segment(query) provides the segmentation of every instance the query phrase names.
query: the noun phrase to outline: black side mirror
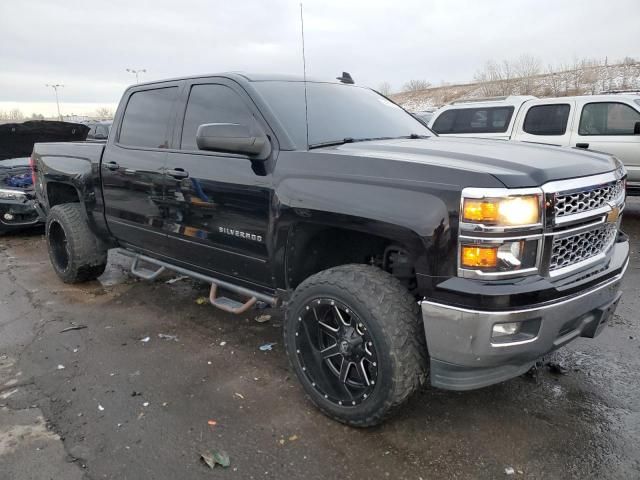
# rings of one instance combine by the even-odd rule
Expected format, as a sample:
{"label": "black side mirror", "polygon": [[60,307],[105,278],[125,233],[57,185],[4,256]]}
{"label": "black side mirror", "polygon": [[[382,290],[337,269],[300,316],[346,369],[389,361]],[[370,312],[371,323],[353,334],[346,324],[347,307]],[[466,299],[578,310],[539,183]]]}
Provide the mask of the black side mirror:
{"label": "black side mirror", "polygon": [[198,127],[196,135],[196,142],[199,149],[203,150],[245,154],[252,155],[260,155],[261,158],[266,158],[270,152],[270,144],[268,138],[262,133],[252,133],[250,127],[246,125],[227,123],[212,123],[208,124],[203,124]]}
{"label": "black side mirror", "polygon": [[640,121],[639,121],[635,123],[634,128],[634,135],[640,135]]}

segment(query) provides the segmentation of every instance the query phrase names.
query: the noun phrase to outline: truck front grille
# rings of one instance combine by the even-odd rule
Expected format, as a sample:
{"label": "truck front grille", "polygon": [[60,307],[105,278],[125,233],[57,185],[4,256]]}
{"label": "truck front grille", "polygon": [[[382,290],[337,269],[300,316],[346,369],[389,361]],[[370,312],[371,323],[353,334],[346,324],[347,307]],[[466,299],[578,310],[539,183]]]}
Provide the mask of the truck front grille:
{"label": "truck front grille", "polygon": [[604,223],[593,229],[574,235],[561,238],[554,238],[552,246],[552,250],[550,266],[551,271],[562,268],[571,266],[590,259],[602,253],[606,252],[615,240],[617,233],[617,224],[613,223]]}
{"label": "truck front grille", "polygon": [[611,202],[617,202],[624,193],[624,181],[620,179],[606,185],[599,185],[575,192],[567,193],[559,193],[556,195],[555,208],[555,214],[556,218],[582,213],[597,209],[606,205]]}

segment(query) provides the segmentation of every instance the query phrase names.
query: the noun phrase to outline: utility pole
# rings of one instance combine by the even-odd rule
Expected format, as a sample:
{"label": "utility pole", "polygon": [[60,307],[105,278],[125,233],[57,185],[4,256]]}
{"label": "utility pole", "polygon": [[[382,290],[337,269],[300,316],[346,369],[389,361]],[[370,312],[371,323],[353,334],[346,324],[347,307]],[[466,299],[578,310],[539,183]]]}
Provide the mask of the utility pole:
{"label": "utility pole", "polygon": [[47,87],[50,87],[54,89],[55,93],[57,107],[58,117],[61,122],[63,120],[60,111],[59,101],[58,94],[58,88],[62,88],[65,86],[62,84],[46,84]]}
{"label": "utility pole", "polygon": [[136,83],[139,83],[139,74],[142,73],[146,73],[146,69],[131,69],[127,68],[126,71],[130,73],[135,74],[136,78]]}

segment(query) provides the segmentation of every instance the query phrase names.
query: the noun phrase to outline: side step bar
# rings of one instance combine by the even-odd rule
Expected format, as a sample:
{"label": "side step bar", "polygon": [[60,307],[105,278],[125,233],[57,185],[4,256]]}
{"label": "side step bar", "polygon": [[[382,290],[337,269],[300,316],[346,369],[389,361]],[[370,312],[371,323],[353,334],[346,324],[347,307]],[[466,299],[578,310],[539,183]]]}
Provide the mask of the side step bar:
{"label": "side step bar", "polygon": [[[210,303],[215,307],[227,312],[235,314],[240,314],[245,312],[255,305],[258,300],[262,301],[272,306],[277,306],[278,301],[277,298],[243,287],[196,272],[144,255],[123,249],[118,249],[119,253],[133,258],[133,262],[131,266],[131,273],[136,276],[144,280],[154,280],[166,270],[174,271],[192,278],[209,283],[211,287],[209,298]],[[217,297],[217,291],[219,287],[243,296],[249,298],[243,303],[224,297]],[[139,266],[140,261],[153,265],[157,267],[155,271],[144,269]]]}

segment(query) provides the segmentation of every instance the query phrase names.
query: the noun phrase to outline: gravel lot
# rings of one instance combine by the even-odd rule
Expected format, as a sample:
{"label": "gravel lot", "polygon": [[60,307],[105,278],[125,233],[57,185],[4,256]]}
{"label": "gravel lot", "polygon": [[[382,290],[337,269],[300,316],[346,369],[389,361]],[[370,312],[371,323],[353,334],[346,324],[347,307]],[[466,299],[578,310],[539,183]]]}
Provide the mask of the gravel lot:
{"label": "gravel lot", "polygon": [[[640,257],[640,199],[630,199],[623,225],[632,240],[632,261],[624,282],[625,293],[613,323],[595,340],[580,339],[551,357],[568,369],[564,376],[543,367],[537,374],[473,392],[455,393],[426,388],[414,397],[400,413],[381,427],[365,430],[350,429],[327,419],[312,407],[289,370],[281,341],[281,314],[272,310],[255,311],[243,316],[228,315],[195,301],[208,292],[206,286],[190,281],[142,283],[126,275],[127,259],[112,254],[108,270],[99,282],[78,286],[62,285],[50,267],[41,233],[17,234],[0,238],[0,479],[91,479],[262,478],[423,479],[564,478],[625,479],[640,478]],[[211,470],[199,459],[201,451],[226,450],[232,466]],[[260,344],[276,342],[272,351],[259,351]],[[264,324],[254,320],[260,314],[272,315]],[[88,327],[59,333],[74,324]],[[158,334],[177,335],[177,339],[160,338]]]}

